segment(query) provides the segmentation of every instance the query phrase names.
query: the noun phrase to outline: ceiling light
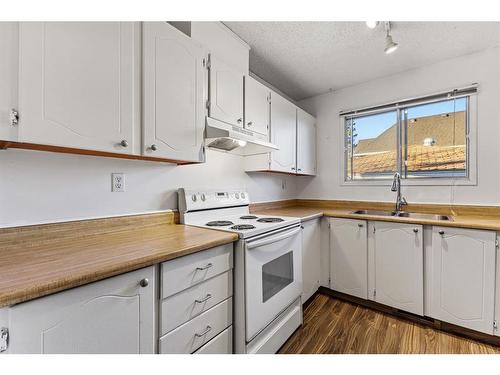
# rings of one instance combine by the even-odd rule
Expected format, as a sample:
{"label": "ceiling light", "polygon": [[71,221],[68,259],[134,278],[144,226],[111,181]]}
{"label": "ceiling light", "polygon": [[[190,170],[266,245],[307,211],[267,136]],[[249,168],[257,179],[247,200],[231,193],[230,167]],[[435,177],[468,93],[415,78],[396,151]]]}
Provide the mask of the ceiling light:
{"label": "ceiling light", "polygon": [[379,22],[380,21],[366,21],[366,24],[368,28],[372,29],[376,28]]}
{"label": "ceiling light", "polygon": [[390,22],[385,22],[386,35],[384,53],[389,54],[395,51],[398,47],[398,43],[394,42],[391,35],[390,36],[391,27]]}

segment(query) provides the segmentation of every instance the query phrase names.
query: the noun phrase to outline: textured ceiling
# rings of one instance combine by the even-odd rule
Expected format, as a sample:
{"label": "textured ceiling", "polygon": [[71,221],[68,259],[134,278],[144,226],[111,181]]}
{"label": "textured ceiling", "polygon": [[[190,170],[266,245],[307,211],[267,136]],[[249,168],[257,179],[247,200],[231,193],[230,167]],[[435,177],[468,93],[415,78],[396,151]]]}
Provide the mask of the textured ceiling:
{"label": "textured ceiling", "polygon": [[450,58],[467,54],[500,44],[500,22],[392,22],[392,33],[394,40],[400,44],[399,49],[390,55],[384,54],[385,34],[383,24],[372,30],[366,27],[365,22],[223,22],[251,46],[250,59],[250,70],[296,100],[359,83]]}

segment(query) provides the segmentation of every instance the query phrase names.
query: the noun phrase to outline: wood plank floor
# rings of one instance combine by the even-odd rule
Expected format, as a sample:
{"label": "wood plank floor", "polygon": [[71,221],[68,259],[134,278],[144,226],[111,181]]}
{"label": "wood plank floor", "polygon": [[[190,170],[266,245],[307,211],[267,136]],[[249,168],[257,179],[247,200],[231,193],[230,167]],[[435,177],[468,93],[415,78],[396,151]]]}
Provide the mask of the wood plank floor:
{"label": "wood plank floor", "polygon": [[494,353],[500,354],[500,347],[492,346],[436,330],[360,306],[339,300],[319,293],[304,311],[304,323],[285,344],[281,349],[279,353],[288,354],[318,354],[322,353],[353,354],[374,354],[378,353],[393,354],[482,354]]}

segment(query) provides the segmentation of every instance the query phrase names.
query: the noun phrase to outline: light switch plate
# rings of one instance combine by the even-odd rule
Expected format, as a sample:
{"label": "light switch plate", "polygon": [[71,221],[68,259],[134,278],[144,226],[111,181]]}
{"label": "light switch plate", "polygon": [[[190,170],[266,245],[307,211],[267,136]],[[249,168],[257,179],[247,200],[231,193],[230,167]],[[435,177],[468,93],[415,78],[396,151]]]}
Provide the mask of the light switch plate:
{"label": "light switch plate", "polygon": [[111,174],[112,180],[112,192],[124,192],[125,190],[125,185],[124,174],[122,173],[113,173]]}

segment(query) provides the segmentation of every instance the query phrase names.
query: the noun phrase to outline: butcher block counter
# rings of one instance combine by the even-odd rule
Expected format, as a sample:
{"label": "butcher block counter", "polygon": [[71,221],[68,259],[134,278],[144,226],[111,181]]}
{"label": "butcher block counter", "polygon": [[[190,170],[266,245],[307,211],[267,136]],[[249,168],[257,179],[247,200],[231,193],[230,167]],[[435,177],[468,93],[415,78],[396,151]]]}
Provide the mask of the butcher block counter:
{"label": "butcher block counter", "polygon": [[174,224],[174,212],[163,213],[50,224],[22,227],[0,229],[0,307],[8,306],[53,293],[166,261],[213,247],[233,242],[238,239],[237,234]]}

